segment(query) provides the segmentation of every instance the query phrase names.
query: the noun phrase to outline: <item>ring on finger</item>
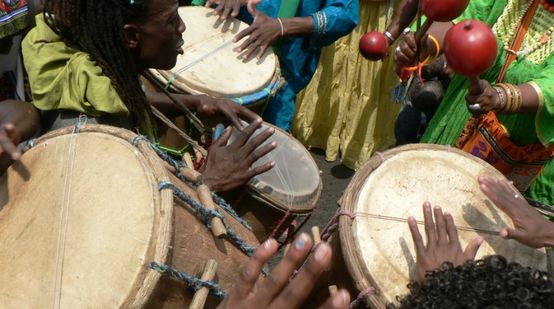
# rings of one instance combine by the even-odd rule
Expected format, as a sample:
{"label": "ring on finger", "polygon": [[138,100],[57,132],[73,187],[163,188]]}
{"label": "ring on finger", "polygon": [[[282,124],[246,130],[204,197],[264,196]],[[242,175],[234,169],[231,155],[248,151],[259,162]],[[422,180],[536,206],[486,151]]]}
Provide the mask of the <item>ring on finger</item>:
{"label": "ring on finger", "polygon": [[472,112],[481,112],[481,108],[480,104],[472,104],[468,106],[468,109]]}

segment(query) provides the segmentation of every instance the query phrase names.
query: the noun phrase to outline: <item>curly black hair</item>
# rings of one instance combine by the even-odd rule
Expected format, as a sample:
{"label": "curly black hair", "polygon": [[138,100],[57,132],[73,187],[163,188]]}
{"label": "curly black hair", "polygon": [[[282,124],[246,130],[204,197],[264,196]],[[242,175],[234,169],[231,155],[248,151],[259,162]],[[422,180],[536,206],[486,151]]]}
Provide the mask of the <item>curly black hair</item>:
{"label": "curly black hair", "polygon": [[139,78],[141,72],[137,71],[132,52],[125,42],[122,29],[125,23],[146,21],[149,15],[149,0],[44,0],[45,19],[51,28],[58,33],[67,44],[90,54],[92,58],[102,69],[104,74],[110,78],[114,87],[124,103],[139,123],[144,117],[148,106],[145,94],[142,90]]}
{"label": "curly black hair", "polygon": [[462,266],[454,267],[449,263],[445,263],[441,269],[428,273],[423,283],[411,282],[408,286],[410,294],[406,296],[397,298],[399,304],[391,304],[386,308],[485,308],[489,309],[498,308],[527,308],[531,309],[554,308],[554,286],[549,276],[544,272],[525,267],[517,263],[509,263],[503,256],[493,255],[477,261],[469,261]]}

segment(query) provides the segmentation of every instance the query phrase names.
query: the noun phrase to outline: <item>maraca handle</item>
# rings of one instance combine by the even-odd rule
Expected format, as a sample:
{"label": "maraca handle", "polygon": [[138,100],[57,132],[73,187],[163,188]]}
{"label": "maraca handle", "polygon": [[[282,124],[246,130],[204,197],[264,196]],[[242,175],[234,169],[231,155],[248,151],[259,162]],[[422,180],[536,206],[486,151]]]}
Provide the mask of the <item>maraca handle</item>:
{"label": "maraca handle", "polygon": [[481,95],[485,90],[485,89],[480,82],[478,76],[474,76],[476,77],[468,77],[469,81],[470,79],[470,84],[468,92],[472,95]]}

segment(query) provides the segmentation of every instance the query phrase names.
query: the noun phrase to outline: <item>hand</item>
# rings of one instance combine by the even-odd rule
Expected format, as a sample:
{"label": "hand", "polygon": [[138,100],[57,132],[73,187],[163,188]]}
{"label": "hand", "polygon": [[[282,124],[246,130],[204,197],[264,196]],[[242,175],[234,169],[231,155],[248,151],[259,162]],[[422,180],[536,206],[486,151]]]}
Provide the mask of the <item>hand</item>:
{"label": "hand", "polygon": [[525,200],[506,180],[494,180],[489,177],[483,175],[479,177],[480,187],[483,193],[489,197],[494,204],[509,216],[512,220],[514,228],[503,228],[500,233],[500,236],[506,239],[513,239],[521,243],[534,248],[540,248],[546,246],[554,246],[554,224],[546,219],[530,205]]}
{"label": "hand", "polygon": [[11,165],[13,161],[19,160],[22,154],[17,145],[21,140],[21,134],[14,124],[10,123],[0,125],[0,175]]}
{"label": "hand", "polygon": [[238,16],[239,13],[242,6],[246,5],[247,0],[208,0],[205,5],[207,7],[212,7],[216,4],[215,13],[220,15],[220,20],[226,20],[229,16],[234,17]]}
{"label": "hand", "polygon": [[239,52],[246,51],[242,56],[243,59],[248,59],[257,51],[256,59],[261,59],[267,49],[273,45],[281,36],[281,27],[279,21],[268,16],[259,11],[254,7],[262,0],[249,0],[247,7],[249,12],[254,18],[252,25],[242,31],[235,36],[234,41],[237,42],[248,36],[248,38],[243,42],[239,48]]}
{"label": "hand", "polygon": [[205,167],[202,178],[204,183],[213,191],[220,192],[232,190],[245,184],[253,177],[269,170],[276,164],[272,161],[252,169],[252,164],[257,160],[273,150],[278,145],[274,142],[261,146],[274,132],[273,128],[266,129],[249,141],[250,138],[261,125],[261,120],[256,120],[241,132],[233,143],[227,145],[232,132],[228,127],[223,134],[208,150]]}
{"label": "hand", "polygon": [[454,224],[452,216],[448,213],[443,213],[441,207],[435,206],[433,211],[436,223],[433,220],[433,216],[430,204],[427,202],[423,204],[424,221],[427,240],[427,246],[424,246],[423,241],[414,217],[409,217],[408,222],[415,246],[417,259],[416,266],[416,281],[424,281],[426,272],[435,270],[441,267],[443,263],[450,262],[455,266],[459,266],[469,260],[473,260],[480,246],[484,240],[480,235],[469,243],[464,251],[462,250],[456,228]]}
{"label": "hand", "polygon": [[[394,58],[395,64],[395,69],[398,75],[400,75],[403,68],[415,66],[420,61],[428,57],[430,53],[434,55],[437,53],[435,43],[431,40],[430,40],[428,35],[424,35],[420,42],[419,47],[416,43],[416,38],[414,32],[407,32],[399,43],[395,50]],[[421,49],[418,55],[418,47]]]}
{"label": "hand", "polygon": [[203,95],[197,108],[197,112],[207,115],[212,116],[218,114],[222,115],[229,119],[235,128],[241,131],[243,127],[240,121],[240,117],[249,122],[261,121],[261,117],[245,107],[233,102],[233,101],[226,99],[221,99],[213,98]]}
{"label": "hand", "polygon": [[469,111],[474,114],[482,114],[487,113],[491,111],[497,111],[501,108],[500,103],[500,99],[495,89],[485,80],[479,80],[470,86],[469,91],[466,97],[466,101],[468,106]]}
{"label": "hand", "polygon": [[[278,246],[275,240],[269,239],[256,249],[253,255],[245,266],[241,268],[239,280],[234,286],[218,308],[222,309],[233,308],[266,308],[270,309],[289,308],[299,308],[310,292],[319,277],[331,260],[332,251],[329,245],[323,242],[319,244],[309,258],[307,262],[291,281],[290,279],[294,271],[301,266],[312,248],[312,241],[308,235],[303,233],[295,240],[294,244],[277,266],[272,270],[270,275],[262,280],[258,280],[262,268],[277,251]],[[321,308],[347,308],[351,298],[346,290],[341,290],[335,295],[330,297]]]}

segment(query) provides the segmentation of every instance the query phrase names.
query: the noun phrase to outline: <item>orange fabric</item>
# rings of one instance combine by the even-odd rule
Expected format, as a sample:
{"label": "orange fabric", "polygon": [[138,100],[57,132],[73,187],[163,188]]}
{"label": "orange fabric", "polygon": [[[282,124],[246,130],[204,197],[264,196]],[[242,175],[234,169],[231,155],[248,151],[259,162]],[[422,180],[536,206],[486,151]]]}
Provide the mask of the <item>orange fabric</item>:
{"label": "orange fabric", "polygon": [[510,179],[521,192],[525,192],[544,167],[544,166],[554,155],[554,146],[546,148],[541,143],[530,144],[523,146],[516,145],[511,141],[508,133],[505,128],[501,125],[494,113],[491,112],[484,116],[472,118],[466,126],[457,142],[456,147],[469,153],[486,161]]}

